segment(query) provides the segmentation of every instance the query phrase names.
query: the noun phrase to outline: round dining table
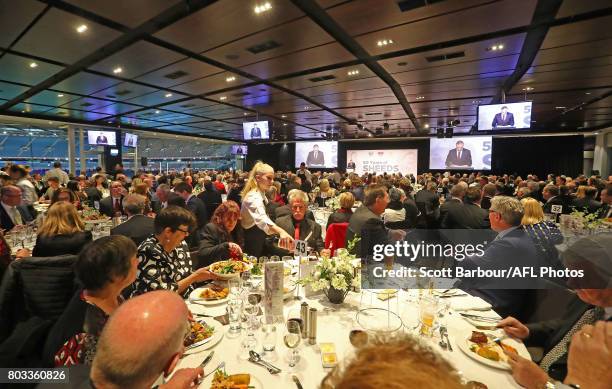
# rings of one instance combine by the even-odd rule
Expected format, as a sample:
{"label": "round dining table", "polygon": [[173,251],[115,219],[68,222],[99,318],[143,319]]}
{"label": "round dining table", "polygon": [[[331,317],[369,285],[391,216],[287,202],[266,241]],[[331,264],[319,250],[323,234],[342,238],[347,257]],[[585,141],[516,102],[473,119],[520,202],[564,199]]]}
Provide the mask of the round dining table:
{"label": "round dining table", "polygon": [[[224,336],[196,353],[184,356],[176,369],[198,366],[214,350],[213,358],[204,369],[205,373],[211,373],[222,361],[228,374],[249,373],[267,389],[284,389],[297,387],[292,378],[292,374],[296,374],[304,389],[317,388],[331,369],[322,367],[320,343],[334,343],[340,365],[356,352],[349,340],[350,330],[363,329],[357,317],[365,312],[377,315],[382,322],[397,312],[403,323],[398,331],[413,334],[432,347],[457,369],[465,381],[477,381],[483,383],[490,389],[519,387],[512,378],[510,370],[490,367],[468,356],[458,345],[465,341],[477,327],[459,315],[462,311],[492,318],[500,318],[489,305],[478,298],[457,290],[456,297],[439,299],[446,308],[443,317],[437,317],[438,321],[447,327],[453,351],[441,349],[438,330],[432,337],[419,336],[419,299],[433,290],[400,290],[392,298],[385,301],[378,299],[377,290],[363,290],[359,292],[349,292],[342,304],[331,304],[323,294],[303,298],[304,288],[298,287],[296,295],[301,297],[292,297],[284,302],[284,314],[299,312],[301,303],[305,302],[318,310],[316,345],[311,345],[303,340],[299,347],[300,362],[290,371],[286,357],[289,349],[283,345],[284,323],[279,325],[275,352],[264,353],[266,360],[283,371],[273,376],[265,369],[246,360],[241,345],[245,330],[238,336],[233,338],[228,337],[227,328],[211,318],[205,320],[215,326],[215,331],[222,331]],[[227,305],[205,306],[187,301],[188,307],[193,313],[216,316],[225,314]],[[256,334],[258,341],[255,351],[262,353],[262,329],[257,329]],[[520,354],[529,355],[524,345],[513,340],[513,344]],[[209,389],[212,375],[205,378],[199,387]],[[490,331],[496,335],[503,335],[502,330]]]}

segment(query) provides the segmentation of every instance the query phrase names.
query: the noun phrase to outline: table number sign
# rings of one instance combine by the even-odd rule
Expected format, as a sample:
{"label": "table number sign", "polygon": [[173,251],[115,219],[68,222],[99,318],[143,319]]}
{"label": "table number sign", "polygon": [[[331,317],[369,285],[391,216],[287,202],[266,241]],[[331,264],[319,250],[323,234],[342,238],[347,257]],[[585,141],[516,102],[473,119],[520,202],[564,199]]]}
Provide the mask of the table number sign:
{"label": "table number sign", "polygon": [[294,254],[296,257],[303,258],[307,257],[308,253],[308,249],[307,242],[302,240],[296,240],[295,243],[295,249]]}
{"label": "table number sign", "polygon": [[551,205],[551,213],[557,214],[561,214],[562,212],[562,205]]}
{"label": "table number sign", "polygon": [[284,264],[281,260],[277,262],[269,262],[265,263],[264,294],[264,307],[266,318],[283,315],[284,279]]}

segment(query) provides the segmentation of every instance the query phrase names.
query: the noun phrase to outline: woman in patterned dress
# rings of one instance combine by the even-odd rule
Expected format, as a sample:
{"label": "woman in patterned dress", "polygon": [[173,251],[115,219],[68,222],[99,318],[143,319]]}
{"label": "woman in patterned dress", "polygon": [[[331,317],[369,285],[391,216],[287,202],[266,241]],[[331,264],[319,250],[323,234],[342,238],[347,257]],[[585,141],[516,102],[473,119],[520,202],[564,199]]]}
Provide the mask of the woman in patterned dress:
{"label": "woman in patterned dress", "polygon": [[189,235],[190,231],[195,228],[195,217],[191,212],[184,208],[177,206],[168,206],[157,215],[154,222],[155,234],[143,241],[138,248],[138,273],[132,296],[144,293],[148,291],[165,289],[174,291],[186,298],[194,288],[192,284],[216,278],[211,272],[204,268],[194,270],[187,244],[185,240]]}
{"label": "woman in patterned dress", "polygon": [[97,341],[108,318],[123,301],[120,292],[135,281],[138,263],[136,258],[137,248],[131,239],[123,236],[115,235],[100,238],[86,246],[80,254],[75,264],[75,272],[78,280],[84,288],[76,293],[61,316],[52,328],[46,341],[43,353],[44,362],[48,365],[61,366],[71,366],[77,364],[91,364],[96,351]]}

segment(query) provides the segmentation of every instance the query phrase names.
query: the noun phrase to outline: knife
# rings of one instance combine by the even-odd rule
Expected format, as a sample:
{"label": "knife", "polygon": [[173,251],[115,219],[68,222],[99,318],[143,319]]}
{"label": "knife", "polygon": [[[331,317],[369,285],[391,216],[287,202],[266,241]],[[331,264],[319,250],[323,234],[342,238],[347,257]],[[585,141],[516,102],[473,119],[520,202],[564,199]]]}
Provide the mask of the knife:
{"label": "knife", "polygon": [[200,367],[204,368],[212,359],[214,354],[214,350],[210,352],[210,353],[203,361],[200,365]]}
{"label": "knife", "polygon": [[303,389],[303,387],[299,379],[296,375],[292,375],[292,379],[296,385],[298,389]]}
{"label": "knife", "polygon": [[464,313],[460,313],[460,315],[466,318],[469,318],[474,320],[486,322],[497,323],[497,322],[502,319],[497,318],[474,315]]}

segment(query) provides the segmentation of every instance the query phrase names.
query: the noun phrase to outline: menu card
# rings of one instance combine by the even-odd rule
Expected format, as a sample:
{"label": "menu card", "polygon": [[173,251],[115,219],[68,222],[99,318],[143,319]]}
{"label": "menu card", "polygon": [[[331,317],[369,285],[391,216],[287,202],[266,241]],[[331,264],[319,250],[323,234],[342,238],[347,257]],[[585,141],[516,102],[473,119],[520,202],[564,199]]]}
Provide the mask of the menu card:
{"label": "menu card", "polygon": [[[304,262],[301,262],[299,266],[299,278],[302,279],[311,275],[315,271],[315,267],[318,262],[316,261],[308,261]],[[304,297],[308,298],[315,295],[322,293],[322,291],[313,291],[310,285],[304,285]]]}
{"label": "menu card", "polygon": [[284,278],[284,264],[281,260],[277,262],[269,262],[265,263],[264,292],[264,307],[266,319],[276,316],[283,316]]}

